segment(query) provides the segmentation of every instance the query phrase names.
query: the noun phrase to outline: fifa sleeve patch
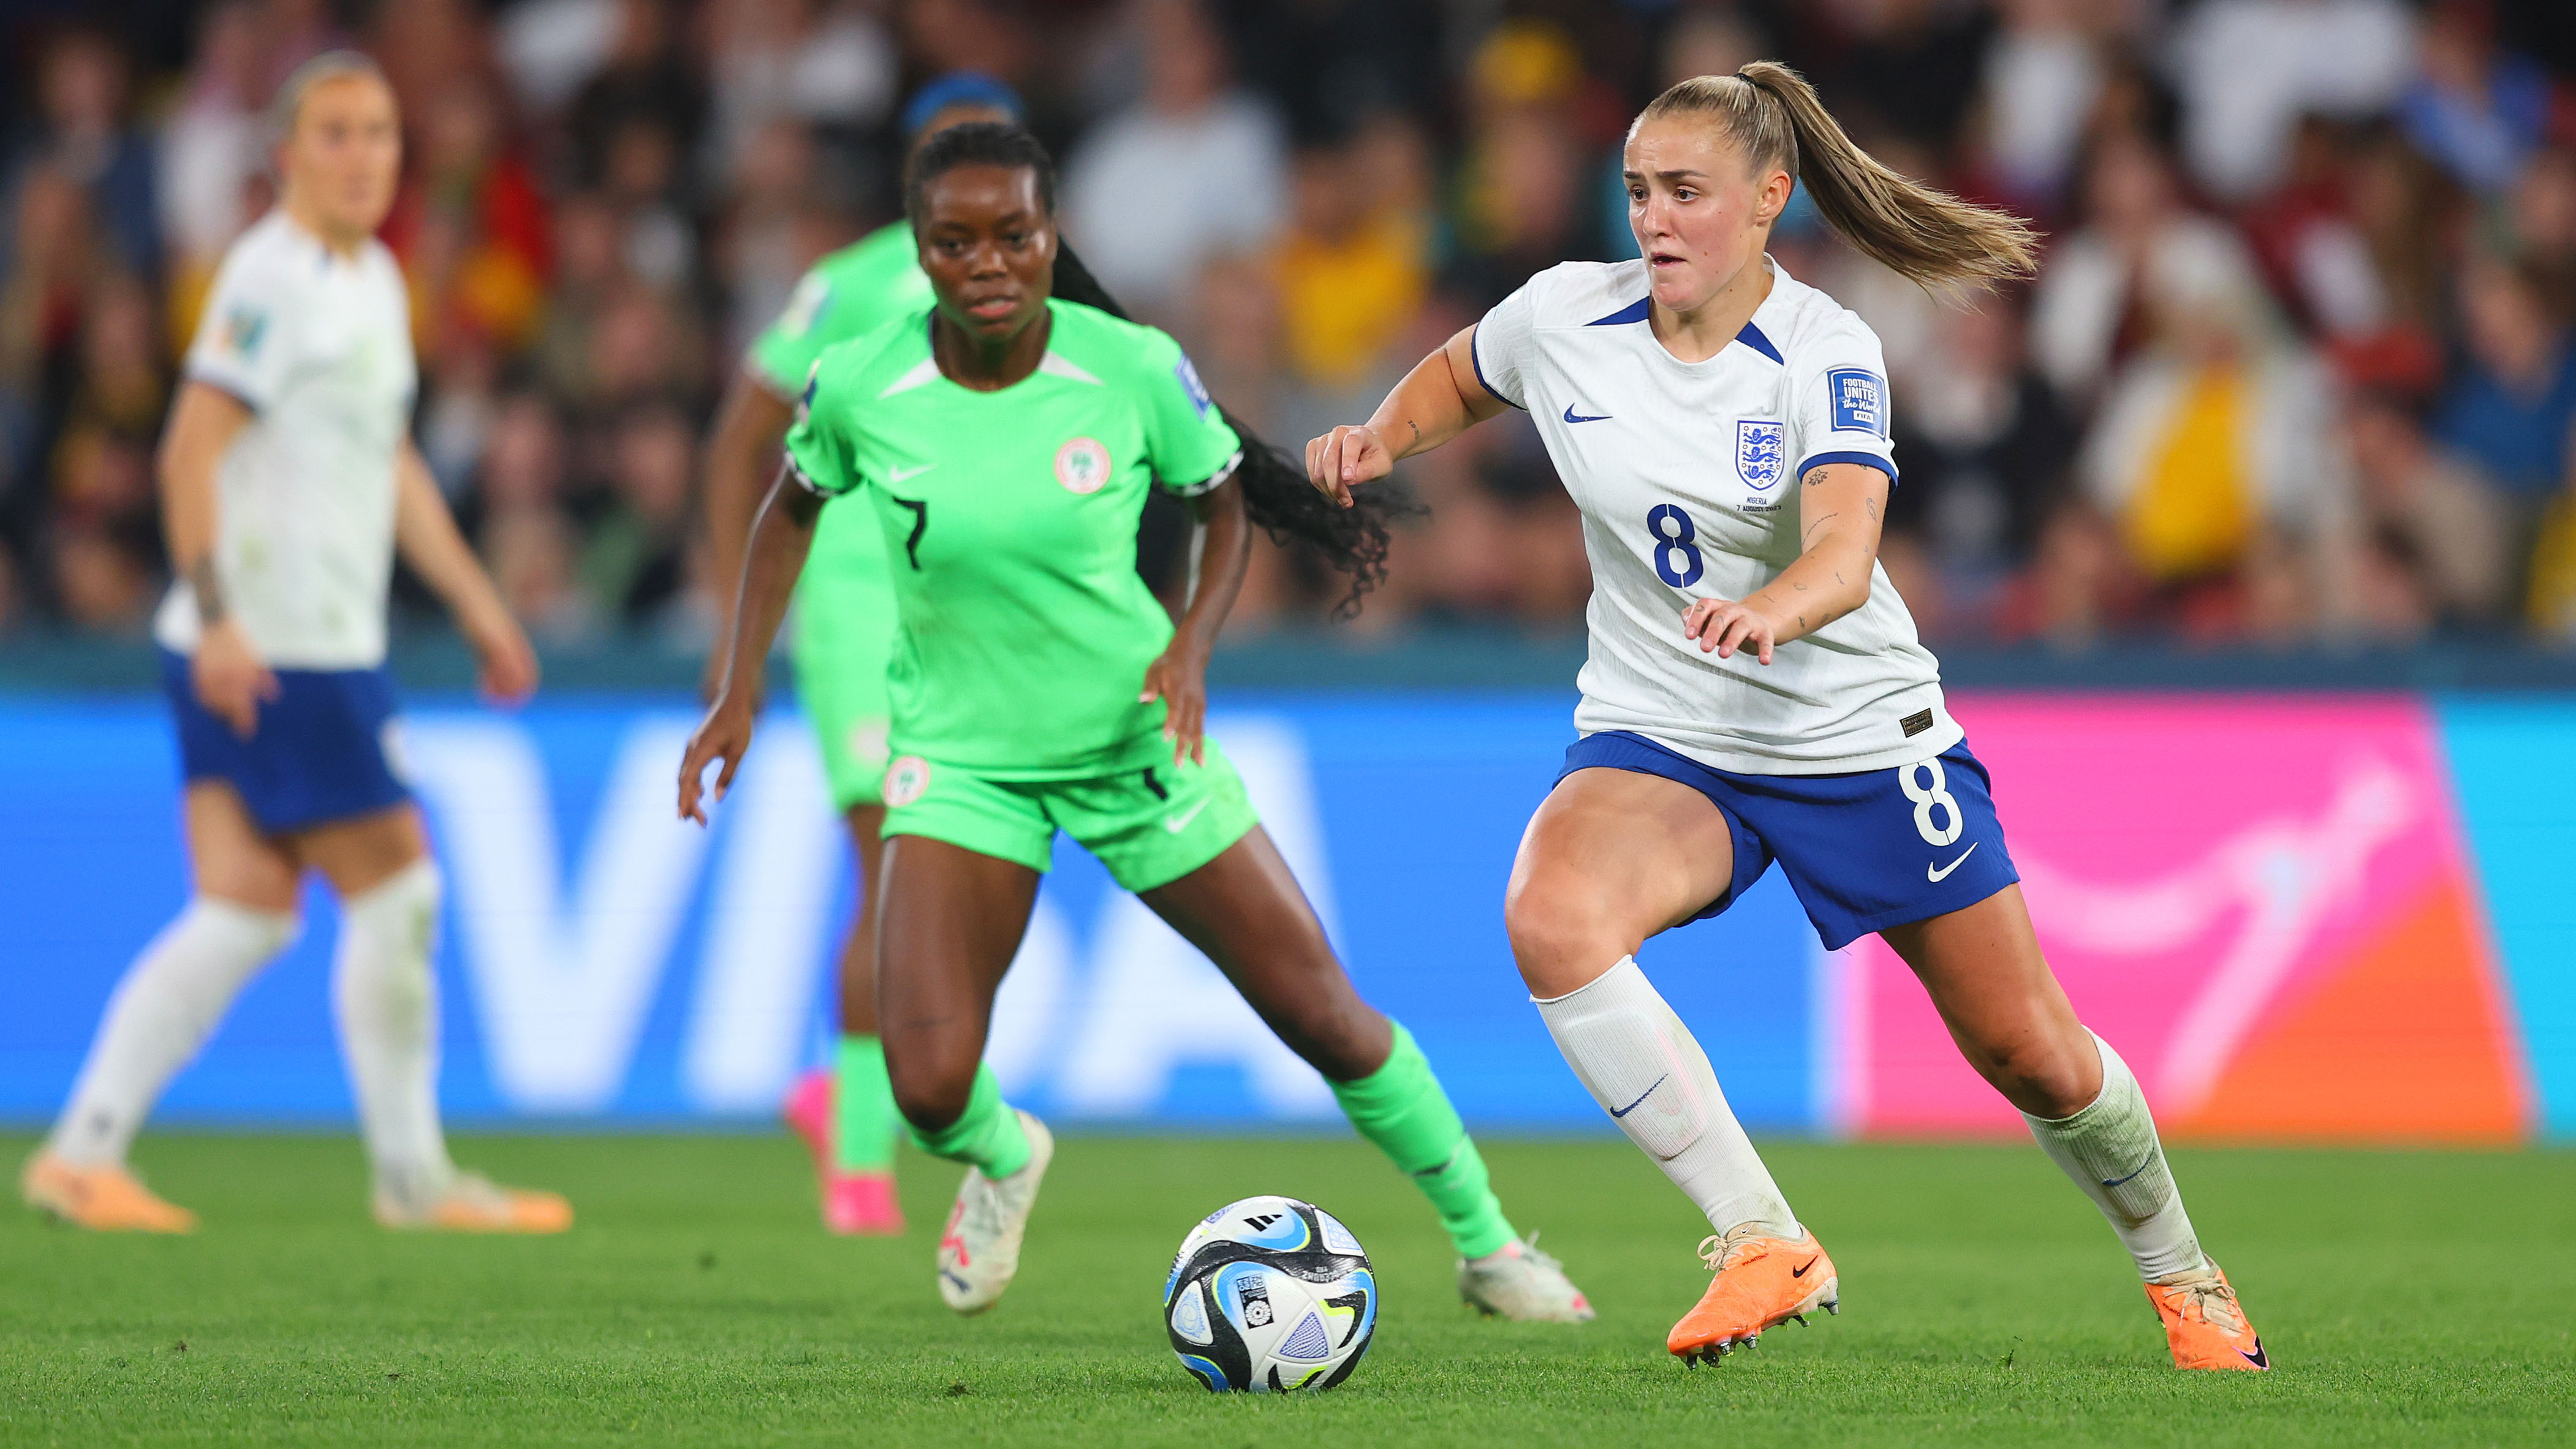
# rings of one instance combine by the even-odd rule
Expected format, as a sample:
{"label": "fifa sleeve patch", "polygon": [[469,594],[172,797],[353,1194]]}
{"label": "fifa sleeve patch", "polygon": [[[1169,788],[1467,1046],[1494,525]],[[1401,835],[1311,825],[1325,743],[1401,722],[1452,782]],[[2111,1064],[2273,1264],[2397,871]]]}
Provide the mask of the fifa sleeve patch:
{"label": "fifa sleeve patch", "polygon": [[1876,374],[1860,368],[1837,368],[1826,371],[1825,377],[1831,408],[1833,431],[1861,431],[1883,438],[1888,435],[1884,384]]}
{"label": "fifa sleeve patch", "polygon": [[228,312],[222,330],[223,343],[226,349],[245,361],[255,360],[268,331],[268,314],[263,310],[248,306],[237,305]]}
{"label": "fifa sleeve patch", "polygon": [[1202,418],[1207,417],[1215,405],[1190,359],[1183,353],[1178,359],[1173,370],[1176,378]]}

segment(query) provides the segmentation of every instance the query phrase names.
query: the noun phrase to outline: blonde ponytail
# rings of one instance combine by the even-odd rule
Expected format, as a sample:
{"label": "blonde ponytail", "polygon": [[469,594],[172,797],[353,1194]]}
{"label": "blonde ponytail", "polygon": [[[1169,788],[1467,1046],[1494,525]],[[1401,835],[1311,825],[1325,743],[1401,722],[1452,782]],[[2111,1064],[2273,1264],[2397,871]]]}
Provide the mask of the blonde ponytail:
{"label": "blonde ponytail", "polygon": [[1638,124],[1674,115],[1710,115],[1757,169],[1776,165],[1805,185],[1820,214],[1854,246],[1910,280],[1926,285],[1980,285],[2026,277],[2035,270],[2038,234],[2016,217],[1913,182],[1877,162],[1849,139],[1802,75],[1775,61],[1755,61],[1732,76],[1699,76],[1678,83],[1652,101],[1638,117]]}

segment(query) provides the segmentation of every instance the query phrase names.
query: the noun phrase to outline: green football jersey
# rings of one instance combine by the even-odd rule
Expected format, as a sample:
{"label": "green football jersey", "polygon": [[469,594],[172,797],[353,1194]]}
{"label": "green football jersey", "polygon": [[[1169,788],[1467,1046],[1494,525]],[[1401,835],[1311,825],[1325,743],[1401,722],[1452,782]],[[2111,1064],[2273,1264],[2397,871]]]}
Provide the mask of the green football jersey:
{"label": "green football jersey", "polygon": [[1136,530],[1151,485],[1189,496],[1222,482],[1242,448],[1171,337],[1082,305],[1054,299],[1047,353],[1035,373],[1000,392],[976,392],[944,377],[932,355],[928,308],[823,354],[806,386],[804,412],[786,439],[790,463],[806,486],[827,498],[858,492],[879,526],[894,580],[899,624],[890,674],[892,749],[1006,780],[1091,776],[1153,763],[1166,706],[1137,701],[1147,668],[1171,640],[1173,624],[1135,569]]}
{"label": "green football jersey", "polygon": [[[890,320],[927,307],[932,297],[929,281],[918,265],[916,244],[908,223],[897,221],[822,259],[803,276],[782,313],[750,346],[745,364],[779,397],[793,400],[800,395],[815,361],[827,348],[871,332]],[[839,615],[867,616],[819,623],[822,631],[844,621],[854,627],[889,627],[885,553],[876,528],[854,509],[826,511],[817,527],[799,593],[805,615],[824,607]],[[800,615],[800,635],[818,624]]]}

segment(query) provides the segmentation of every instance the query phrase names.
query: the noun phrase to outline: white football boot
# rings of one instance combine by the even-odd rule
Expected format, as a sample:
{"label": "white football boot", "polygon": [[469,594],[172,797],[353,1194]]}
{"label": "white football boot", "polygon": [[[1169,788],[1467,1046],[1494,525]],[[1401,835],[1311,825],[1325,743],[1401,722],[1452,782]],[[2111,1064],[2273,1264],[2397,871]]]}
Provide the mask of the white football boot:
{"label": "white football boot", "polygon": [[1029,1159],[1019,1171],[996,1181],[971,1166],[965,1174],[936,1253],[938,1287],[947,1306],[962,1314],[979,1313],[996,1302],[1016,1275],[1027,1222],[1053,1150],[1052,1137],[1045,1125],[1029,1113],[1015,1109],[1030,1148]]}
{"label": "white football boot", "polygon": [[1537,1249],[1535,1232],[1528,1239],[1508,1243],[1498,1251],[1476,1259],[1459,1261],[1459,1289],[1462,1299],[1485,1314],[1518,1321],[1587,1322],[1596,1316],[1586,1296],[1568,1279],[1557,1259]]}

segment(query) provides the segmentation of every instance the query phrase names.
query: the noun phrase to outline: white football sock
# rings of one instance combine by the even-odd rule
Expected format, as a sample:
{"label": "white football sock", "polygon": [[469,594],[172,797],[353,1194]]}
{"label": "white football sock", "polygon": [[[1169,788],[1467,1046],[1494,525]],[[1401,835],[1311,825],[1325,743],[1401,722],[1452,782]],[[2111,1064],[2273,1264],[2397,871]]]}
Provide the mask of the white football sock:
{"label": "white football sock", "polygon": [[1579,1079],[1633,1142],[1655,1159],[1721,1234],[1744,1223],[1759,1223],[1767,1234],[1796,1240],[1804,1233],[1725,1100],[1707,1056],[1630,956],[1578,991],[1554,999],[1533,999],[1558,1046]]}
{"label": "white football sock", "polygon": [[438,868],[426,856],[366,892],[345,900],[333,985],[341,1041],[378,1190],[409,1208],[443,1190],[452,1170],[444,1148],[437,1111],[438,1013],[432,961],[441,893]]}
{"label": "white football sock", "polygon": [[64,1160],[85,1166],[119,1163],[168,1080],[197,1053],[247,980],[291,943],[299,925],[293,912],[267,912],[218,898],[198,896],[137,957],[111,996],[90,1052],[47,1145]]}
{"label": "white football sock", "polygon": [[2096,1035],[2104,1081],[2096,1100],[2070,1117],[2053,1120],[2023,1114],[2039,1145],[2097,1205],[2148,1281],[2202,1268],[2206,1263],[2164,1156],[2148,1104],[2133,1074],[2114,1050]]}

